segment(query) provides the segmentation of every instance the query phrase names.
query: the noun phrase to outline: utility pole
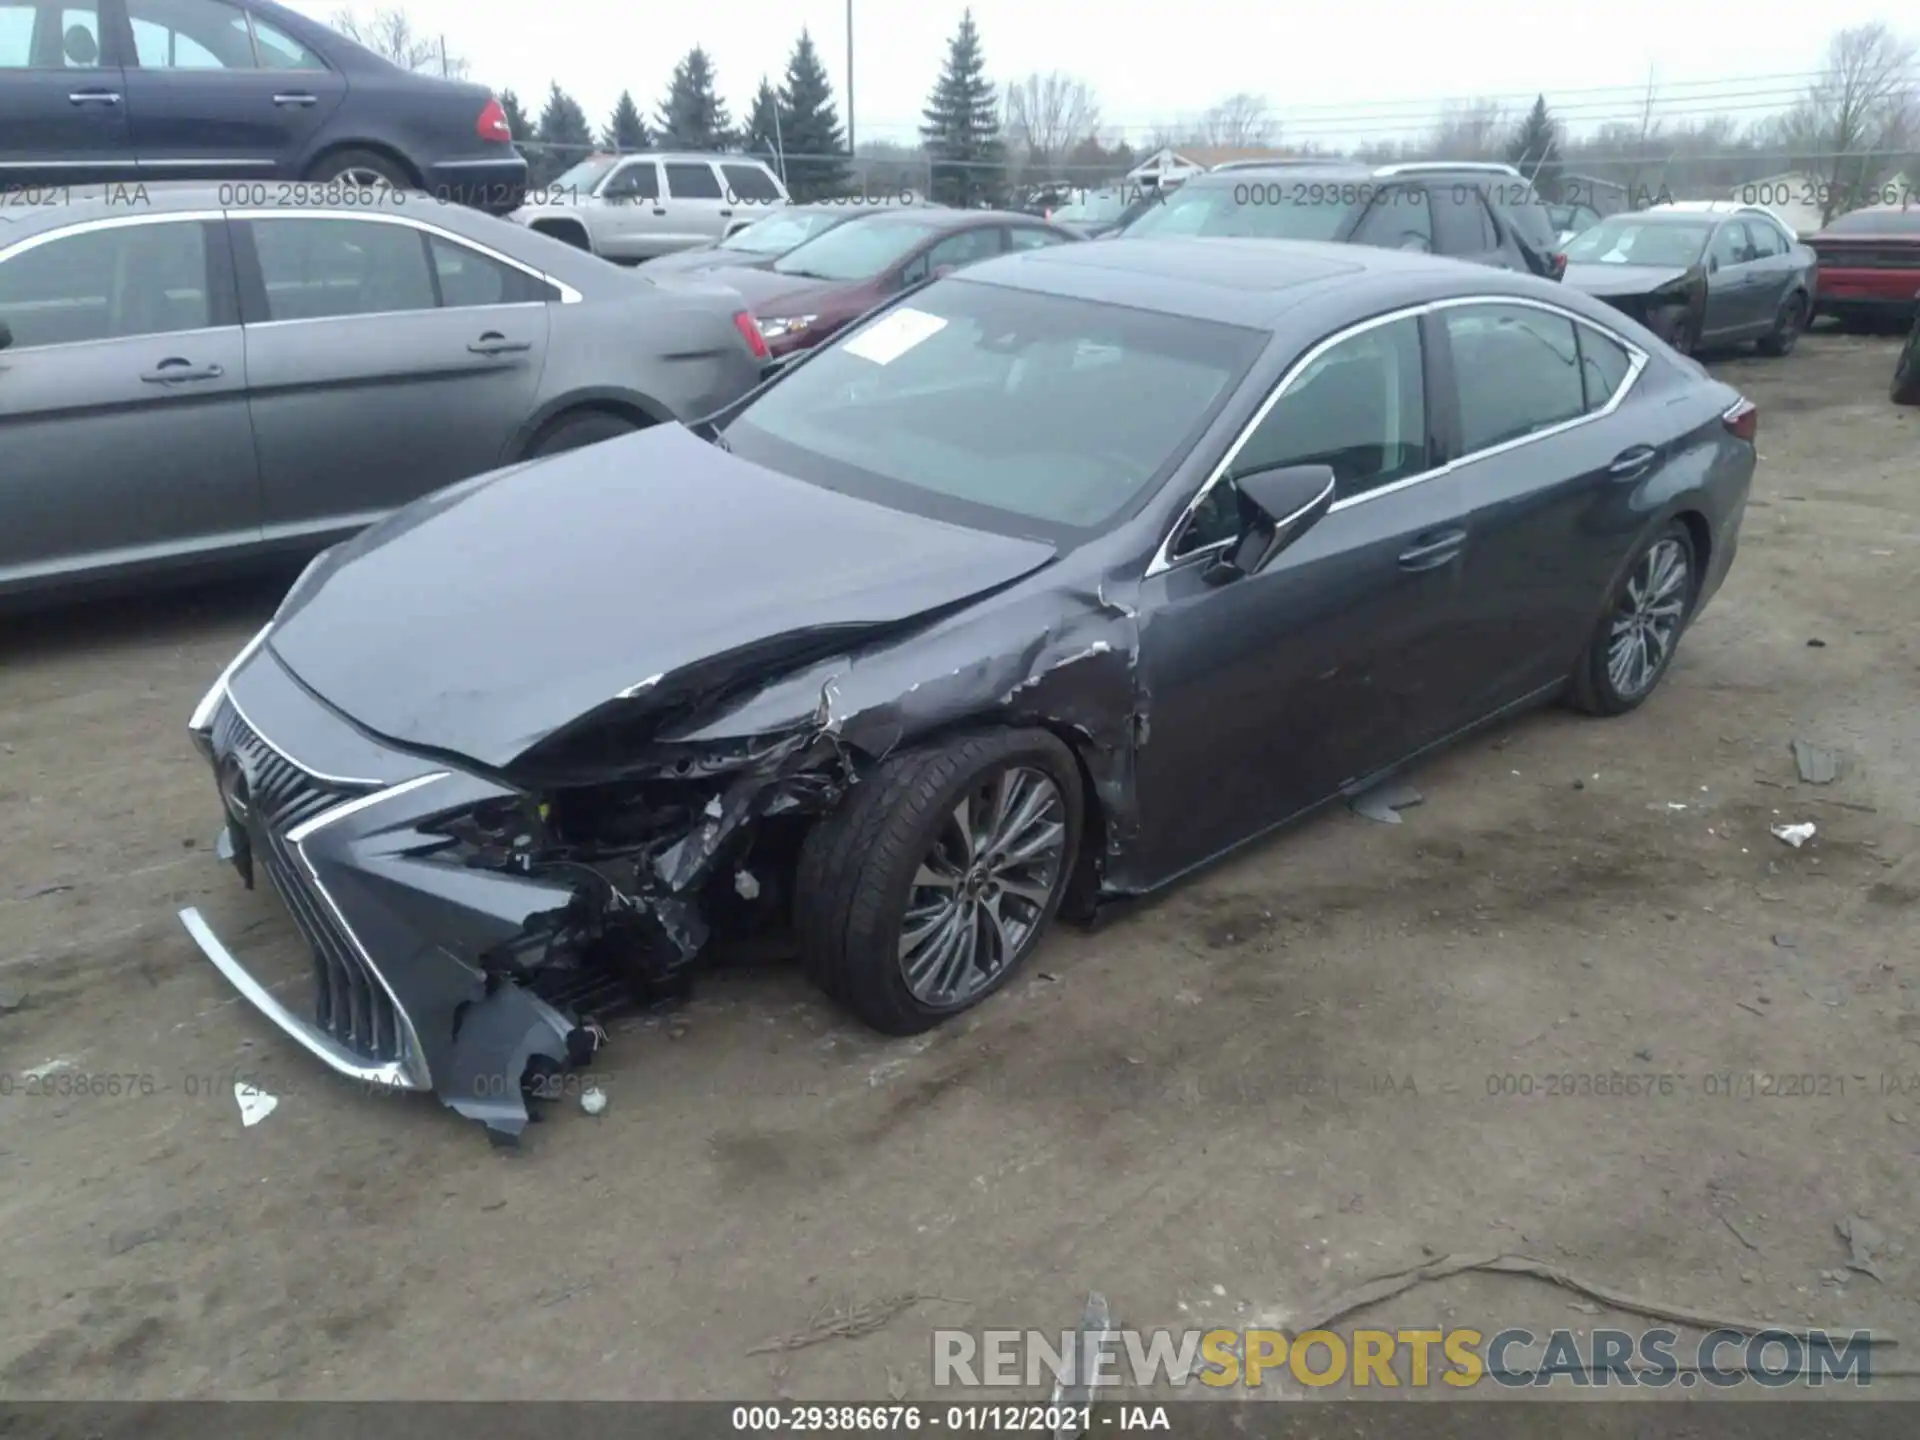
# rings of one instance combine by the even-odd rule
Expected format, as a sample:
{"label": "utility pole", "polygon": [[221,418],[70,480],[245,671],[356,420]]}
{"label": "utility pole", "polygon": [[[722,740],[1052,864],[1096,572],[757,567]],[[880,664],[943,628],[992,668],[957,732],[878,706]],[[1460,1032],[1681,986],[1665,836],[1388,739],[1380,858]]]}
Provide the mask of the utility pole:
{"label": "utility pole", "polygon": [[847,60],[846,87],[847,105],[846,128],[848,151],[850,158],[855,152],[854,108],[854,55],[853,0],[846,0],[846,38]]}

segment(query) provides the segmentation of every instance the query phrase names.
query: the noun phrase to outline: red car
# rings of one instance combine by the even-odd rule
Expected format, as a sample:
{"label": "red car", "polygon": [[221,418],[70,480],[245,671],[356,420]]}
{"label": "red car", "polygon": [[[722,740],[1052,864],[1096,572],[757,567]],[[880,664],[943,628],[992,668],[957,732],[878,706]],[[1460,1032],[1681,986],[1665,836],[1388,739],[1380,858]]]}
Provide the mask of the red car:
{"label": "red car", "polygon": [[745,297],[777,362],[811,349],[890,297],[947,271],[1014,250],[1081,241],[1082,236],[1029,215],[977,210],[904,210],[871,214],[837,226],[799,245],[764,269],[714,270],[702,277],[734,289]]}
{"label": "red car", "polygon": [[1814,314],[1832,315],[1851,329],[1898,322],[1904,328],[1916,315],[1916,294],[1920,292],[1920,204],[1873,206],[1839,217],[1808,241],[1819,260]]}

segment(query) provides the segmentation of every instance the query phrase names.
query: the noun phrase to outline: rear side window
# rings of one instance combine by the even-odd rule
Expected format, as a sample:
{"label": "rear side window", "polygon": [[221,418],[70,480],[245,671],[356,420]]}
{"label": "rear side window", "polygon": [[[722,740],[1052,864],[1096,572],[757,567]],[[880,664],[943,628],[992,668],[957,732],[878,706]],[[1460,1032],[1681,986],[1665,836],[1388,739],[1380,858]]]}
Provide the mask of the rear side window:
{"label": "rear side window", "polygon": [[727,198],[731,201],[751,203],[776,203],[782,198],[772,177],[756,165],[728,164],[722,166],[729,192]]}
{"label": "rear side window", "polygon": [[409,226],[368,220],[292,217],[249,221],[271,321],[341,318],[437,308],[435,282],[423,233]]}
{"label": "rear side window", "polygon": [[95,3],[61,5],[50,0],[0,0],[0,69],[95,69],[101,64],[100,27]]}
{"label": "rear side window", "polygon": [[211,323],[205,234],[201,223],[178,221],[112,227],[48,241],[0,262],[0,317],[12,330],[14,348],[161,335],[208,327]]}
{"label": "rear side window", "polygon": [[1576,326],[1582,370],[1586,407],[1589,413],[1604,409],[1623,385],[1631,368],[1631,355],[1625,348],[1589,326]]}
{"label": "rear side window", "polygon": [[1450,308],[1442,312],[1453,357],[1459,399],[1462,451],[1465,456],[1530,435],[1582,416],[1588,408],[1575,323],[1561,315],[1524,306],[1488,304]]}
{"label": "rear side window", "polygon": [[427,237],[442,308],[463,308],[542,301],[555,298],[547,285],[524,272],[437,236]]}
{"label": "rear side window", "polygon": [[1431,209],[1424,190],[1396,185],[1379,193],[1352,236],[1352,242],[1382,248],[1428,253],[1433,250],[1433,227]]}
{"label": "rear side window", "polygon": [[126,0],[138,58],[141,68],[166,69],[255,69],[256,63],[252,35],[245,12],[217,0]]}
{"label": "rear side window", "polygon": [[1436,182],[1428,187],[1429,207],[1433,213],[1434,248],[1442,255],[1475,255],[1488,253],[1499,248],[1499,240],[1484,200],[1476,186],[1460,182]]}
{"label": "rear side window", "polygon": [[322,71],[326,68],[322,62],[296,40],[262,21],[257,16],[252,19],[258,67],[265,69],[280,70]]}
{"label": "rear side window", "polygon": [[710,165],[699,163],[667,163],[665,166],[668,192],[673,198],[684,199],[688,198],[719,199],[723,197],[722,189]]}

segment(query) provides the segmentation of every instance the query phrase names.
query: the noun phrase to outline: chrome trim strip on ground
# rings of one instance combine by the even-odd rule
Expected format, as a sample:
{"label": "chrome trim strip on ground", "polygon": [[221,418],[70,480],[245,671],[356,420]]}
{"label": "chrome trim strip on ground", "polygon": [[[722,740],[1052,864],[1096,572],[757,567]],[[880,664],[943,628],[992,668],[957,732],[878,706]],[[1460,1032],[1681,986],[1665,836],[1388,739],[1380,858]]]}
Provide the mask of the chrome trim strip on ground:
{"label": "chrome trim strip on ground", "polygon": [[327,811],[289,831],[284,838],[307,872],[310,881],[365,967],[383,989],[403,1030],[401,1067],[410,1078],[410,1088],[431,1088],[431,1077],[413,1022],[378,965],[374,962],[305,851],[304,842],[320,830],[385,801],[392,800],[424,786],[448,778],[449,772],[441,771],[419,776],[369,796],[361,797]]}
{"label": "chrome trim strip on ground", "polygon": [[1174,558],[1171,552],[1182,531],[1212,489],[1230,470],[1234,460],[1272,409],[1309,365],[1335,346],[1377,327],[1441,310],[1476,305],[1508,305],[1541,310],[1597,332],[1626,351],[1630,360],[1628,373],[1605,406],[1552,427],[1456,458],[1447,464],[1333,503],[1330,514],[1372,501],[1453,472],[1464,466],[1556,435],[1611,415],[1625,400],[1651,359],[1643,349],[1601,322],[1550,303],[1524,296],[1479,294],[1424,302],[1361,321],[1318,342],[1288,369],[1258,409],[1238,433],[1220,461],[1174,523],[1142,578],[1149,579],[1226,549],[1233,541],[1221,541]]}
{"label": "chrome trim strip on ground", "polygon": [[[422,1090],[430,1088],[422,1073],[416,1078],[403,1063],[369,1065],[321,1030],[291,1012],[250,974],[217,937],[197,908],[189,907],[178,910],[178,917],[198,948],[244,996],[266,1017],[333,1070],[361,1082],[398,1090]],[[408,1040],[416,1044],[404,1011],[398,1012],[408,1027]]]}

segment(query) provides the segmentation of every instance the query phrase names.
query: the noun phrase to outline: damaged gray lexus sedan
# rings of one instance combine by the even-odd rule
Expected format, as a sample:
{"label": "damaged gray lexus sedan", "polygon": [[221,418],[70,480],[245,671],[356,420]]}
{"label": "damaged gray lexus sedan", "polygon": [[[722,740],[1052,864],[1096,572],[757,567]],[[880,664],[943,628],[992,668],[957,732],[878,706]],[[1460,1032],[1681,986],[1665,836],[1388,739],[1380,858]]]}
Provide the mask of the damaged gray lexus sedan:
{"label": "damaged gray lexus sedan", "polygon": [[907,294],[699,427],[668,426],[492,473],[433,495],[320,557],[191,718],[226,811],[220,853],[279,894],[312,957],[294,990],[249,967],[196,910],[181,915],[203,952],[260,1008],[319,1059],[364,1082],[430,1091],[508,1141],[547,1080],[591,1059],[610,1008],[658,993],[732,938],[787,933],[820,986],[881,1032],[918,1033],[977,1004],[1013,977],[1054,919],[1152,890],[1496,717],[1558,697],[1602,716],[1632,711],[1662,679],[1685,627],[1728,574],[1754,467],[1754,407],[1613,309],[1549,282],[1407,253],[1260,241],[1175,240],[1036,250],[985,262]]}

